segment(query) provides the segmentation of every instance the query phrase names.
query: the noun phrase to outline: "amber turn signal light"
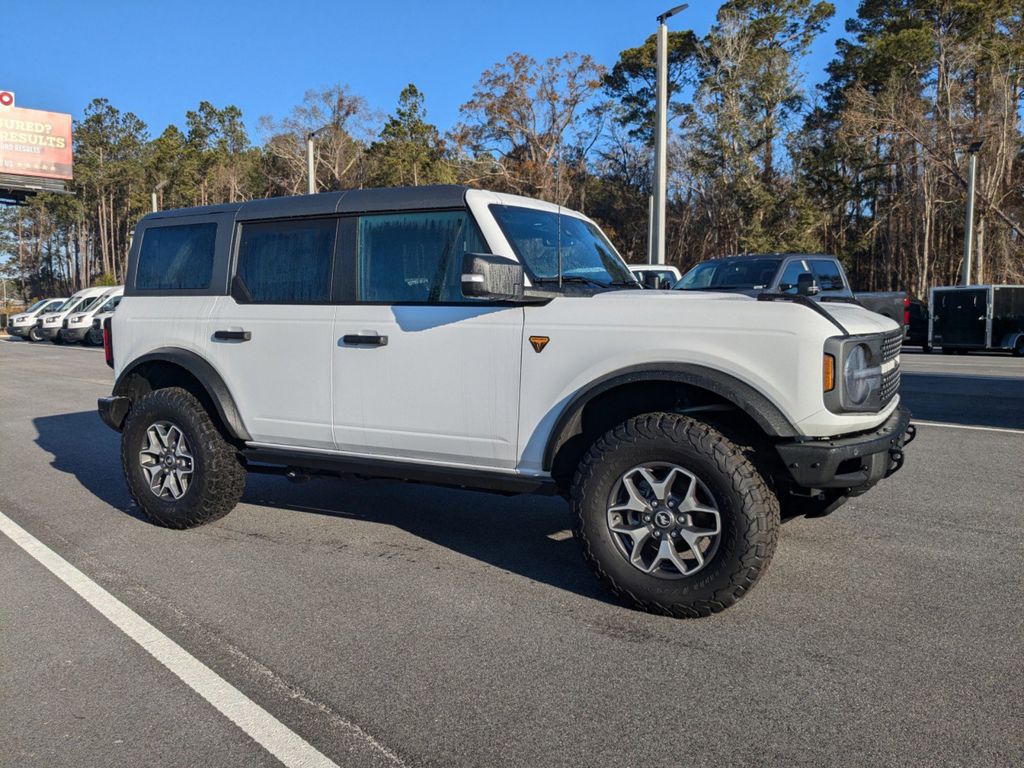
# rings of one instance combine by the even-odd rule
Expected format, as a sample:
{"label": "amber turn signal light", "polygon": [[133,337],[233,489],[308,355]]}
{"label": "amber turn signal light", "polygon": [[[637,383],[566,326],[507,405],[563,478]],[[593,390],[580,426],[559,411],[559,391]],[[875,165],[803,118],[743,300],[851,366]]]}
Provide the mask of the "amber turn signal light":
{"label": "amber turn signal light", "polygon": [[835,383],[835,360],[832,355],[826,354],[823,357],[823,390],[826,392],[833,391]]}

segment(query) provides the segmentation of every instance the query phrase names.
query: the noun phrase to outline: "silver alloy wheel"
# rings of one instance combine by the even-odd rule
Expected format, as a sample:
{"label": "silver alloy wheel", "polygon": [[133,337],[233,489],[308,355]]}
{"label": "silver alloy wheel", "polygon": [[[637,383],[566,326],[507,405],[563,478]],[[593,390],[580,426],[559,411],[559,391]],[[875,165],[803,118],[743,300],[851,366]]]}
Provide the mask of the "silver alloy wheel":
{"label": "silver alloy wheel", "polygon": [[194,459],[182,430],[173,423],[159,420],[146,429],[146,444],[139,453],[140,465],[146,476],[151,490],[157,497],[178,500],[187,492],[194,467]]}
{"label": "silver alloy wheel", "polygon": [[716,501],[706,485],[692,472],[676,464],[651,462],[637,466],[625,472],[615,484],[609,498],[607,510],[607,525],[619,551],[630,564],[644,573],[663,579],[677,579],[693,575],[706,566],[715,556],[721,536],[721,518]]}

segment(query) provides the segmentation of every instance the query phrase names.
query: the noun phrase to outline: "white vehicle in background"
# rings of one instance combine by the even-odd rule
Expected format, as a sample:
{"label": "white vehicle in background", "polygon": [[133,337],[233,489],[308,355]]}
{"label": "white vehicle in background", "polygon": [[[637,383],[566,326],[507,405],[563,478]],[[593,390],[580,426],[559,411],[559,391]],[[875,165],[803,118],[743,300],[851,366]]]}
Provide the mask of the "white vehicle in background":
{"label": "white vehicle in background", "polygon": [[42,338],[47,339],[57,344],[63,343],[60,333],[63,327],[64,321],[73,313],[84,311],[90,307],[93,303],[115,289],[109,286],[84,289],[74,294],[55,312],[47,314],[39,326]]}
{"label": "white vehicle in background", "polygon": [[93,316],[90,330],[87,336],[86,343],[92,345],[101,346],[104,342],[104,329],[106,320],[113,317],[114,311],[122,300],[121,294],[113,297]]}
{"label": "white vehicle in background", "polygon": [[654,289],[668,289],[681,279],[681,273],[677,267],[663,264],[629,264],[628,267],[633,274],[645,288]]}
{"label": "white vehicle in background", "polygon": [[44,315],[58,311],[67,300],[66,298],[51,298],[38,301],[24,312],[16,314],[8,319],[7,332],[11,335],[27,339],[31,341],[42,341],[42,335],[37,323]]}
{"label": "white vehicle in background", "polygon": [[110,292],[96,299],[80,311],[73,311],[64,321],[59,334],[61,339],[67,343],[83,343],[96,346],[102,344],[102,330],[98,336],[94,333],[94,318],[102,313],[109,315],[121,300],[124,291],[123,287],[119,286],[110,290]]}

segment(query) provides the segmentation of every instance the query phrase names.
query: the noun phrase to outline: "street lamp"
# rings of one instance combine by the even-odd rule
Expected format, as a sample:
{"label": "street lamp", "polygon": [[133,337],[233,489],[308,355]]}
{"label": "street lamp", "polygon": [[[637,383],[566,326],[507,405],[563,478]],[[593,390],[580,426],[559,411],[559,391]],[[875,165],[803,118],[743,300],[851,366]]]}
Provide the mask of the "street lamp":
{"label": "street lamp", "polygon": [[968,146],[968,167],[967,196],[965,218],[963,264],[961,284],[966,286],[971,284],[972,256],[974,233],[974,207],[977,155],[981,148],[983,141],[976,141]]}
{"label": "street lamp", "polygon": [[668,39],[666,20],[689,7],[685,2],[657,16],[658,26],[656,41],[656,110],[653,220],[650,229],[652,236],[652,244],[649,258],[652,263],[665,264],[665,245],[667,194],[667,108],[668,94],[667,71]]}
{"label": "street lamp", "polygon": [[151,194],[151,202],[152,212],[156,213],[159,209],[158,204],[158,192],[169,183],[168,180],[163,180],[154,187]]}
{"label": "street lamp", "polygon": [[306,153],[307,175],[307,194],[312,194],[316,193],[315,172],[314,145],[314,138],[318,133],[331,126],[329,124],[320,127],[307,133],[306,138]]}

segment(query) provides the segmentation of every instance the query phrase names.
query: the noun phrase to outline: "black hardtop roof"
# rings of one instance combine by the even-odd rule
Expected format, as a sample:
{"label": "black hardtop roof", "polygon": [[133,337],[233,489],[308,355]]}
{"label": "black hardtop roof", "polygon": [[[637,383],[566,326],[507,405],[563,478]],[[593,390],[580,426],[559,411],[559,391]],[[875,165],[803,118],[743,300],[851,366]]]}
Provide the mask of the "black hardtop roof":
{"label": "black hardtop roof", "polygon": [[428,186],[347,190],[308,195],[268,198],[236,203],[166,210],[149,214],[142,220],[147,222],[162,219],[230,213],[235,213],[236,220],[248,220],[348,213],[402,211],[461,207],[465,205],[465,195],[469,187],[461,185],[432,185]]}

